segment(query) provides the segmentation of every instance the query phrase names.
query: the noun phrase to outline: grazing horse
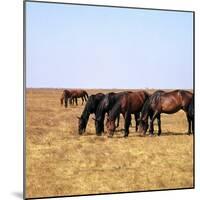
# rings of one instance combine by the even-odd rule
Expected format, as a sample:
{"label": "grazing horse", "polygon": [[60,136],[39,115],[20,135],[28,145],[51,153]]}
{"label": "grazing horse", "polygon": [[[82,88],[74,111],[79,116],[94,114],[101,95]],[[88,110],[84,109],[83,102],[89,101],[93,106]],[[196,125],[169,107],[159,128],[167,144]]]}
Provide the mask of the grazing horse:
{"label": "grazing horse", "polygon": [[65,103],[65,107],[69,106],[68,105],[68,100],[71,96],[71,90],[65,89],[65,91],[64,89],[60,99],[61,104],[62,106],[64,101]]}
{"label": "grazing horse", "polygon": [[96,95],[92,95],[89,97],[84,109],[81,115],[81,117],[78,117],[79,121],[78,122],[78,127],[79,133],[80,135],[84,133],[86,129],[87,124],[90,114],[96,113],[97,107],[99,103],[104,97],[105,95],[102,93],[97,93]]}
{"label": "grazing horse", "polygon": [[72,104],[73,104],[75,100],[76,104],[77,106],[78,104],[77,98],[81,98],[82,100],[82,105],[84,101],[87,101],[88,97],[88,95],[86,91],[84,90],[78,89],[74,89],[68,90],[70,89],[65,89],[62,94],[60,100],[62,106],[63,104],[63,100],[65,103],[65,107],[69,106],[68,105],[68,99],[71,105]]}
{"label": "grazing horse", "polygon": [[[101,135],[102,132],[104,132],[104,124],[105,114],[109,112],[109,111],[112,107],[116,101],[124,92],[116,93],[113,92],[106,94],[99,104],[97,110],[95,117],[95,122],[96,134]],[[117,117],[117,128],[119,125],[120,113]]]}
{"label": "grazing horse", "polygon": [[64,99],[65,94],[65,90],[64,90],[61,96],[60,101],[62,107]]}
{"label": "grazing horse", "polygon": [[85,90],[79,89],[75,90],[72,90],[71,92],[70,101],[71,104],[74,98],[75,100],[76,105],[78,105],[78,103],[77,98],[81,98],[82,100],[82,106],[85,100],[85,103],[88,99],[88,94]]}
{"label": "grazing horse", "polygon": [[168,92],[165,92],[160,90],[155,92],[154,92],[146,102],[143,107],[141,114],[140,125],[140,131],[142,131],[144,136],[146,134],[148,127],[148,117],[150,117],[150,126],[149,131],[150,135],[153,135],[154,129],[153,123],[156,118],[157,118],[158,122],[158,135],[162,134],[161,133],[161,121],[160,117],[161,113],[172,114],[177,112],[182,109],[186,112],[186,114],[188,122],[188,132],[190,135],[191,131],[191,120],[188,113],[188,108],[192,100],[192,93],[188,91],[182,90],[176,90]]}
{"label": "grazing horse", "polygon": [[[136,114],[137,117],[139,113],[140,113],[145,102],[149,97],[149,94],[145,91],[139,91],[135,92],[125,92],[117,98],[112,108],[109,112],[106,124],[109,134],[109,136],[113,136],[115,129],[116,129],[115,122],[116,117],[117,117],[121,112],[125,120],[124,126],[125,132],[124,137],[127,137],[129,133],[129,127],[131,123],[131,114]],[[137,124],[137,119],[136,122]]]}

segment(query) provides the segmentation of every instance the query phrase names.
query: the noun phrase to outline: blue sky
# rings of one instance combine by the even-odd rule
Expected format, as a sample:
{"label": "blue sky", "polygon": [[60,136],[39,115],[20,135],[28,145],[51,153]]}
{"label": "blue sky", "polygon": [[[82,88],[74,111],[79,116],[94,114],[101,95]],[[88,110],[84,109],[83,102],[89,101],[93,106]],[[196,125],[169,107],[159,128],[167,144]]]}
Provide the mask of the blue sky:
{"label": "blue sky", "polygon": [[64,4],[41,3],[27,2],[26,7],[26,87],[55,88],[125,88],[129,89],[134,88],[178,88],[193,89],[193,14],[189,12],[176,12],[136,9],[113,8],[107,7],[83,6]]}

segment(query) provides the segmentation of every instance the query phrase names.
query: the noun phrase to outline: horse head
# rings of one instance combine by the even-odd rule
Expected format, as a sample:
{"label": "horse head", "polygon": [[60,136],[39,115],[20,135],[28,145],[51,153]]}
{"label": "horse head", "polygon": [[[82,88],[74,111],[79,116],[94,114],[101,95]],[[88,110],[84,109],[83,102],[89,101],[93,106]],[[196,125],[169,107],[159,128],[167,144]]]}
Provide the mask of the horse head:
{"label": "horse head", "polygon": [[109,116],[107,116],[106,125],[107,131],[108,129],[109,136],[113,136],[114,132],[116,128],[115,124],[115,120],[109,118]]}
{"label": "horse head", "polygon": [[148,117],[147,119],[141,118],[137,121],[139,121],[139,132],[143,134],[144,135],[145,135],[147,131],[149,126],[148,123]]}
{"label": "horse head", "polygon": [[86,126],[86,120],[82,117],[77,117],[78,119],[78,131],[79,135],[81,135],[85,132]]}

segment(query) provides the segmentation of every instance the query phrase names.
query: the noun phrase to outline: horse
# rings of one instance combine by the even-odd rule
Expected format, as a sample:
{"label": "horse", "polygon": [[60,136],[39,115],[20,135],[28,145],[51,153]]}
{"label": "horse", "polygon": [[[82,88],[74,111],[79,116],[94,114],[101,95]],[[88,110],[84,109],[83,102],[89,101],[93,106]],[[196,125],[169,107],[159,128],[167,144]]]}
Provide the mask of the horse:
{"label": "horse", "polygon": [[90,114],[96,113],[97,107],[99,103],[104,97],[105,95],[102,93],[98,93],[94,95],[92,95],[89,97],[84,109],[81,115],[81,117],[77,117],[78,119],[78,126],[79,134],[81,135],[85,132],[87,124]]}
{"label": "horse", "polygon": [[68,90],[70,89],[65,89],[62,94],[60,100],[62,106],[63,104],[63,100],[65,103],[65,107],[69,106],[68,105],[68,99],[70,104],[74,104],[75,101],[76,105],[78,105],[77,97],[78,98],[82,98],[82,105],[85,99],[86,102],[88,98],[88,95],[86,91],[84,90],[78,89],[74,89]]}
{"label": "horse", "polygon": [[[101,135],[104,130],[104,122],[106,112],[108,114],[109,111],[120,95],[122,95],[124,92],[117,93],[111,92],[107,94],[106,94],[99,104],[97,110],[95,117],[95,122],[96,134]],[[117,128],[119,125],[120,113],[117,117]]]}
{"label": "horse", "polygon": [[157,118],[158,124],[158,135],[162,134],[161,133],[161,113],[172,114],[177,112],[181,109],[185,111],[187,117],[188,125],[188,134],[192,133],[191,132],[191,120],[188,113],[188,107],[192,100],[192,93],[188,91],[182,90],[176,90],[168,92],[165,92],[161,90],[157,90],[159,91],[154,92],[150,97],[145,103],[142,109],[139,128],[140,126],[140,132],[143,132],[143,135],[145,135],[147,131],[148,127],[148,117],[150,117],[150,126],[149,130],[150,136],[152,136],[154,131],[153,121]]}
{"label": "horse", "polygon": [[70,101],[71,104],[74,98],[75,100],[76,105],[78,105],[78,103],[77,98],[81,98],[82,100],[82,106],[85,100],[85,103],[88,99],[88,94],[85,90],[79,89],[75,90],[72,90],[71,92]]}
{"label": "horse", "polygon": [[63,105],[64,98],[65,94],[65,90],[63,90],[60,100],[61,106]]}
{"label": "horse", "polygon": [[188,115],[191,121],[192,125],[192,132],[194,135],[194,94],[193,94],[191,102],[189,105],[188,110]]}
{"label": "horse", "polygon": [[[120,95],[119,95],[108,114],[108,116],[106,124],[107,129],[109,133],[109,137],[112,137],[116,128],[115,124],[115,120],[117,116],[121,113],[123,116],[125,120],[124,125],[125,132],[124,137],[128,137],[129,133],[129,127],[131,123],[131,114],[136,114],[137,117],[141,111],[143,106],[145,102],[149,97],[149,94],[145,91],[138,91],[136,92],[125,92]],[[138,121],[136,117],[136,125],[138,125]]]}
{"label": "horse", "polygon": [[64,101],[65,103],[65,107],[69,106],[68,105],[68,100],[71,96],[71,90],[67,89],[65,89],[65,91],[64,89],[60,99],[61,105],[62,107],[63,103]]}

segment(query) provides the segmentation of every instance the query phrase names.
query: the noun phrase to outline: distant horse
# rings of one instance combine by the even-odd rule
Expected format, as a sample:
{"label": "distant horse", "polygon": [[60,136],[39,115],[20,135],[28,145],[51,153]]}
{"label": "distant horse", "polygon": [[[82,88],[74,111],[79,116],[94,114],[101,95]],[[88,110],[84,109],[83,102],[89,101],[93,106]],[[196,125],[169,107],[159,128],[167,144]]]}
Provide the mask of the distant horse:
{"label": "distant horse", "polygon": [[96,113],[97,107],[99,103],[104,97],[105,95],[102,93],[97,93],[96,95],[92,95],[89,97],[84,109],[81,115],[81,117],[78,117],[79,121],[78,122],[78,127],[79,133],[80,135],[84,133],[86,129],[87,124],[90,114]]}
{"label": "distant horse", "polygon": [[78,103],[77,98],[81,98],[82,100],[82,106],[85,100],[85,103],[88,99],[88,94],[85,90],[79,89],[75,89],[77,90],[73,90],[72,89],[70,98],[70,102],[71,104],[74,98],[75,100],[76,105],[78,105]]}
{"label": "distant horse", "polygon": [[[104,124],[105,114],[109,112],[109,111],[115,103],[118,98],[123,94],[125,93],[123,92],[116,93],[112,92],[107,94],[106,94],[99,104],[97,110],[95,118],[95,122],[96,134],[101,135],[102,132],[104,132]],[[116,117],[117,119],[117,128],[119,125],[120,114]]]}
{"label": "distant horse", "polygon": [[78,103],[77,98],[81,98],[82,100],[82,105],[84,101],[87,101],[88,97],[88,95],[86,91],[84,90],[78,89],[74,89],[68,90],[70,89],[65,89],[62,94],[60,100],[62,106],[63,104],[63,100],[65,103],[65,107],[69,106],[68,105],[68,99],[70,104],[74,104],[75,101],[76,105],[78,105]]}
{"label": "distant horse", "polygon": [[188,115],[192,123],[192,132],[194,135],[194,94],[193,94],[191,102],[189,105],[188,110]]}
{"label": "distant horse", "polygon": [[64,89],[60,99],[60,100],[62,106],[64,101],[65,103],[65,107],[69,106],[68,105],[68,100],[71,96],[71,91],[67,89],[65,89],[65,91]]}
{"label": "distant horse", "polygon": [[[149,97],[149,94],[145,91],[139,91],[135,92],[124,92],[123,94],[119,95],[109,112],[106,124],[109,134],[109,136],[113,136],[115,129],[116,129],[115,122],[116,117],[117,117],[121,112],[125,120],[124,126],[125,132],[124,137],[127,137],[129,133],[129,127],[131,123],[131,114],[136,114],[137,117],[139,113],[140,113],[145,102]],[[136,124],[138,123],[136,117]]]}
{"label": "distant horse", "polygon": [[141,113],[140,126],[140,131],[142,131],[145,135],[148,128],[148,117],[150,117],[150,126],[149,131],[150,135],[153,135],[154,129],[153,123],[156,118],[157,118],[158,122],[158,135],[162,134],[161,133],[161,121],[160,117],[161,113],[172,114],[177,112],[182,109],[186,112],[187,119],[188,123],[188,132],[190,135],[191,131],[191,120],[188,113],[188,108],[192,100],[192,93],[188,91],[182,90],[175,90],[170,92],[166,92],[159,90],[152,94],[149,99],[148,99],[144,105]]}
{"label": "distant horse", "polygon": [[61,105],[63,105],[65,93],[65,90],[64,90],[61,96],[60,101]]}

